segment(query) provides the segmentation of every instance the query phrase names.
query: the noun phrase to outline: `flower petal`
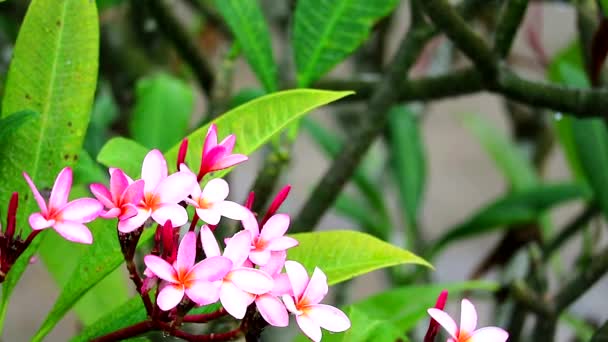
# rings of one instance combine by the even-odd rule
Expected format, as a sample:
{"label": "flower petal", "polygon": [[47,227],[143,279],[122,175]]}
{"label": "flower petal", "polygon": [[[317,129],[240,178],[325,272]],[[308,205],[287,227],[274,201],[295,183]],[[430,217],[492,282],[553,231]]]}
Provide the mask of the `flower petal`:
{"label": "flower petal", "polygon": [[286,232],[289,226],[290,222],[290,217],[285,214],[276,214],[271,217],[263,226],[259,237],[265,241],[269,241],[276,238],[282,237]]}
{"label": "flower petal", "polygon": [[445,312],[441,310],[435,308],[431,308],[427,310],[427,311],[430,316],[436,321],[448,332],[450,336],[456,339],[458,330],[457,326],[454,320]]}
{"label": "flower petal", "polygon": [[23,175],[31,190],[38,205],[41,210],[41,213],[46,216],[48,212],[48,211],[45,200],[44,199],[36,187],[32,180],[26,172],[23,172]]}
{"label": "flower petal", "polygon": [[285,269],[292,287],[294,296],[299,300],[306,289],[309,282],[308,274],[305,268],[299,262],[289,260],[285,262]]}
{"label": "flower petal", "polygon": [[176,270],[181,273],[189,271],[193,266],[195,261],[196,255],[196,234],[193,232],[186,233],[178,247],[177,257],[174,265]]}
{"label": "flower petal", "polygon": [[155,149],[149,152],[146,156],[143,162],[142,166],[141,177],[145,182],[144,191],[146,193],[153,193],[159,184],[163,179],[167,177],[167,166],[165,158],[159,150]]}
{"label": "flower petal", "polygon": [[44,229],[50,227],[55,224],[55,220],[54,219],[48,220],[43,216],[39,213],[35,213],[31,215],[30,215],[28,220],[30,225],[33,230],[39,230]]}
{"label": "flower petal", "polygon": [[57,222],[53,225],[54,230],[67,240],[80,243],[89,244],[93,243],[93,238],[91,233],[89,229],[84,225],[80,223],[68,221],[63,221]]}
{"label": "flower petal", "polygon": [[100,211],[104,209],[100,202],[95,199],[89,198],[80,198],[82,199],[77,199],[68,203],[62,208],[60,210],[57,216],[66,221],[70,221],[80,223],[86,223],[92,221],[99,216]]}
{"label": "flower petal", "polygon": [[271,257],[271,252],[268,250],[251,250],[249,254],[249,259],[255,264],[259,266],[263,266],[267,264],[269,261]]}
{"label": "flower petal", "polygon": [[179,285],[171,284],[166,284],[160,291],[157,298],[157,304],[161,310],[166,311],[171,310],[179,304],[183,298],[184,294],[184,290],[183,286]]}
{"label": "flower petal", "polygon": [[213,233],[206,224],[201,227],[200,234],[201,242],[204,252],[207,257],[220,256],[221,254],[217,241]]}
{"label": "flower petal", "polygon": [[185,291],[187,296],[198,305],[205,305],[217,302],[219,298],[219,290],[218,286],[213,283],[204,280],[200,280],[192,283]]}
{"label": "flower petal", "polygon": [[198,186],[196,180],[195,176],[187,172],[176,172],[161,181],[156,189],[155,193],[160,197],[161,203],[178,203],[185,199],[191,192],[192,188]]}
{"label": "flower petal", "polygon": [[242,319],[245,315],[247,308],[254,300],[255,296],[248,293],[240,289],[230,281],[224,281],[220,289],[220,300],[225,310],[232,316],[238,319]]}
{"label": "flower petal", "polygon": [[332,306],[323,304],[316,304],[305,307],[306,315],[321,327],[332,332],[342,332],[350,328],[351,324],[349,318],[340,310]]}
{"label": "flower petal", "polygon": [[271,252],[271,257],[269,261],[262,267],[259,268],[264,271],[270,275],[273,276],[281,271],[285,263],[287,254],[286,251],[277,251],[275,252]]}
{"label": "flower petal", "polygon": [[93,195],[107,208],[115,208],[116,206],[112,198],[112,194],[109,191],[104,185],[98,183],[94,183],[90,185],[90,190]]}
{"label": "flower petal", "polygon": [[470,334],[476,329],[477,319],[477,315],[476,310],[473,304],[466,298],[461,301],[461,307],[460,330],[466,332]]}
{"label": "flower petal", "polygon": [[188,219],[188,215],[186,209],[178,204],[172,203],[170,204],[164,204],[156,209],[157,210],[152,211],[151,215],[154,220],[155,221],[163,226],[168,220],[171,220],[173,227],[179,227],[187,223]]}
{"label": "flower petal", "polygon": [[302,296],[309,304],[316,304],[320,302],[326,295],[328,291],[327,278],[323,271],[317,267],[315,267],[314,271]]}
{"label": "flower petal", "polygon": [[251,234],[247,231],[241,231],[236,234],[226,243],[226,247],[224,251],[223,255],[233,261],[233,267],[238,267],[242,266],[247,259],[249,254],[251,241]]}
{"label": "flower petal", "polygon": [[123,193],[129,185],[129,182],[125,175],[123,171],[119,169],[115,169],[111,174],[110,181],[110,191],[112,195],[112,199],[114,203],[118,203],[118,202],[121,197]]}
{"label": "flower petal", "polygon": [[72,184],[72,171],[70,167],[65,167],[61,171],[57,177],[53,186],[49,200],[49,207],[58,209],[62,207],[67,203]]}
{"label": "flower petal", "polygon": [[245,207],[237,203],[230,201],[223,201],[216,204],[216,206],[221,213],[222,216],[235,220],[243,220],[250,215],[250,211]]}
{"label": "flower petal", "polygon": [[259,312],[266,322],[273,326],[282,327],[288,326],[289,322],[289,316],[286,309],[284,304],[277,298],[271,295],[263,295],[257,297],[255,301]]}
{"label": "flower petal", "polygon": [[289,237],[285,236],[281,236],[283,237],[276,238],[270,241],[267,246],[266,248],[271,251],[284,251],[288,249],[296,246],[300,244],[299,243],[296,239]]}
{"label": "flower petal", "polygon": [[210,169],[214,171],[224,169],[238,164],[248,160],[248,158],[246,155],[238,154],[233,154],[228,156],[221,159],[212,165],[214,166]]}
{"label": "flower petal", "polygon": [[287,274],[283,273],[282,274],[278,274],[273,277],[274,282],[274,286],[271,292],[272,295],[277,296],[282,296],[288,294],[290,294],[292,291],[291,285],[288,278]]}
{"label": "flower petal", "polygon": [[314,342],[318,342],[322,339],[322,334],[320,326],[310,318],[305,315],[297,315],[296,318],[298,325],[304,334]]}
{"label": "flower petal", "polygon": [[230,135],[223,139],[218,145],[219,145],[223,146],[226,150],[226,153],[231,153],[234,148],[234,146],[236,141],[236,137],[234,134],[230,134]]}
{"label": "flower petal", "polygon": [[474,331],[469,341],[472,342],[505,342],[508,338],[509,335],[507,331],[497,327],[485,327],[475,331]]}
{"label": "flower petal", "polygon": [[125,220],[130,218],[136,216],[139,212],[136,206],[132,204],[123,204],[123,205],[119,210],[119,220]]}
{"label": "flower petal", "polygon": [[146,255],[144,258],[144,264],[148,267],[149,271],[153,272],[156,276],[166,281],[173,283],[178,283],[176,271],[173,266],[166,261],[159,257],[154,255]]}
{"label": "flower petal", "polygon": [[202,191],[202,197],[208,202],[213,203],[220,202],[226,199],[229,193],[229,187],[227,182],[223,179],[219,178],[216,178],[211,180],[207,183]]}
{"label": "flower petal", "polygon": [[248,210],[248,214],[242,219],[241,219],[244,230],[246,230],[250,232],[253,241],[255,239],[259,236],[259,226],[257,220],[255,216],[252,212]]}
{"label": "flower petal", "polygon": [[203,155],[204,157],[207,153],[208,155],[209,150],[217,145],[217,128],[215,124],[211,124],[209,128],[204,142],[203,149]]}
{"label": "flower petal", "polygon": [[150,216],[150,211],[142,208],[138,208],[138,214],[125,220],[119,221],[118,226],[118,230],[123,233],[129,233],[135,230],[144,225],[146,221]]}
{"label": "flower petal", "polygon": [[267,293],[274,287],[273,279],[266,273],[257,269],[241,267],[234,269],[228,274],[226,278],[233,282],[237,287],[246,292],[259,295]]}
{"label": "flower petal", "polygon": [[218,224],[221,218],[221,214],[218,209],[217,211],[215,208],[211,208],[207,209],[196,209],[197,214],[201,220],[208,224],[214,225]]}
{"label": "flower petal", "polygon": [[292,313],[296,315],[298,315],[302,313],[296,308],[295,304],[294,299],[292,296],[288,295],[283,295],[282,298],[283,303],[284,303],[286,308]]}
{"label": "flower petal", "polygon": [[192,268],[188,274],[188,279],[204,280],[209,281],[215,281],[224,278],[232,268],[232,262],[228,258],[221,256],[215,256],[209,257],[203,260],[198,263]]}
{"label": "flower petal", "polygon": [[135,205],[139,204],[142,200],[144,195],[144,188],[145,184],[143,180],[138,180],[128,185],[122,194],[120,200],[122,204],[130,203]]}

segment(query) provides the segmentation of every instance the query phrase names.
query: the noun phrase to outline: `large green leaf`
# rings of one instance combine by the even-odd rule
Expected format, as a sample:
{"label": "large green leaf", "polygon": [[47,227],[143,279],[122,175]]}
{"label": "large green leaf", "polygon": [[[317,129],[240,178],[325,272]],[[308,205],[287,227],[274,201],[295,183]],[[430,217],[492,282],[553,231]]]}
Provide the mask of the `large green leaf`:
{"label": "large green leaf", "polygon": [[391,12],[399,2],[398,0],[378,0],[374,1],[362,0],[308,0],[297,2],[295,13],[293,40],[297,73],[297,80],[300,87],[309,86],[353,52],[368,36],[374,23]]}
{"label": "large green leaf", "polygon": [[136,87],[136,102],[133,110],[129,127],[130,132],[135,141],[150,149],[154,148],[165,151],[180,141],[187,131],[194,105],[193,93],[191,85],[168,74],[161,73],[156,75],[138,80]]}
{"label": "large green leaf", "polygon": [[[31,341],[41,341],[75,304],[85,294],[120,266],[124,262],[117,236],[116,221],[99,219],[89,224],[94,238],[94,243],[83,251],[81,255],[69,276],[63,279],[64,285],[53,307]],[[145,229],[138,244],[143,244],[154,236],[154,229]],[[117,297],[117,302],[109,305],[113,307],[121,303]],[[93,318],[99,318],[98,314]]]}
{"label": "large green leaf", "polygon": [[[40,189],[49,189],[62,166],[73,164],[79,154],[88,122],[96,85],[98,64],[99,28],[95,2],[87,0],[34,0],[30,4],[18,36],[8,74],[2,106],[2,117],[27,109],[39,112],[40,118],[9,135],[6,140],[14,143],[0,145],[0,193],[10,193],[16,191],[23,195],[30,192],[22,177],[22,171],[28,171]],[[13,267],[3,285],[2,301],[0,309],[0,325],[3,323],[10,295],[39,243],[38,238]],[[36,206],[31,196],[24,196],[20,208],[20,227],[27,227],[26,219]]]}
{"label": "large green leaf", "polygon": [[257,0],[241,1],[243,0],[216,0],[215,5],[220,12],[237,39],[246,57],[248,62],[267,92],[273,92],[277,90],[277,67],[273,58],[270,33],[263,15]]}
{"label": "large green leaf", "polygon": [[328,278],[328,283],[332,285],[378,269],[403,264],[417,264],[431,267],[429,263],[414,254],[364,233],[353,231],[329,231],[325,232],[301,233],[290,235],[299,241],[299,246],[288,250],[288,259],[300,262],[310,271],[317,267],[323,270]]}
{"label": "large green leaf", "polygon": [[96,97],[91,114],[90,122],[87,130],[84,142],[84,147],[90,156],[96,157],[100,150],[110,137],[110,127],[119,115],[119,109],[118,105],[114,99],[112,93],[110,86],[105,82],[101,81],[98,87]]}
{"label": "large green leaf", "polygon": [[[235,134],[237,138],[234,153],[250,154],[265,143],[273,136],[306,113],[318,107],[339,99],[353,93],[348,91],[337,92],[307,89],[297,89],[274,93],[256,99],[229,111],[213,121],[217,125],[219,137],[224,137],[230,134]],[[142,161],[147,151],[135,143],[123,138],[117,138],[108,142],[98,156],[98,161],[109,167],[119,167],[132,176],[138,176]],[[188,136],[190,142],[186,162],[196,170],[200,162],[203,144],[209,125],[205,125]],[[180,145],[176,145],[165,154],[169,167],[174,167]],[[225,170],[214,173],[214,177],[220,177],[230,171]]]}
{"label": "large green leaf", "polygon": [[463,223],[455,227],[439,238],[434,250],[436,252],[451,242],[475,236],[495,230],[503,226],[512,226],[516,224],[536,221],[545,210],[568,201],[578,199],[589,199],[590,191],[586,186],[578,184],[542,184],[505,195],[474,214]]}
{"label": "large green leaf", "polygon": [[0,119],[0,144],[4,144],[4,137],[17,130],[23,125],[38,117],[38,113],[31,110],[24,110],[19,112],[9,115]]}

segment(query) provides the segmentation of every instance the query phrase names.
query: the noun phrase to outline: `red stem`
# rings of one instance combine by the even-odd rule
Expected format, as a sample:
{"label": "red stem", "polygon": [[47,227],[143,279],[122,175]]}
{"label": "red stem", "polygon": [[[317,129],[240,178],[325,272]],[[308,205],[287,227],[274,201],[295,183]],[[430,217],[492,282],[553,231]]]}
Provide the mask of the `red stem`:
{"label": "red stem", "polygon": [[198,222],[199,218],[195,210],[194,214],[189,230],[191,232],[193,232],[195,229]]}
{"label": "red stem", "polygon": [[157,322],[158,325],[162,330],[167,332],[173,336],[181,338],[187,341],[194,342],[210,342],[229,341],[234,340],[241,336],[243,332],[240,327],[230,331],[223,333],[213,333],[202,335],[196,335],[185,332],[180,330],[176,330],[170,325],[166,323],[162,322]]}
{"label": "red stem", "polygon": [[227,313],[224,308],[221,308],[216,311],[211,313],[201,314],[187,315],[183,318],[183,322],[196,323],[206,323],[221,317],[225,316]]}
{"label": "red stem", "polygon": [[103,336],[92,339],[92,342],[109,342],[122,340],[142,334],[153,330],[154,326],[153,322],[149,321],[145,321],[126,327]]}
{"label": "red stem", "polygon": [[126,265],[129,272],[130,277],[136,286],[136,290],[142,299],[143,302],[147,313],[150,317],[153,313],[153,306],[149,296],[147,293],[142,291],[143,283],[142,279],[140,277],[135,264],[133,260],[126,260]]}
{"label": "red stem", "polygon": [[28,236],[24,244],[26,247],[30,245],[33,240],[42,230],[32,230]]}

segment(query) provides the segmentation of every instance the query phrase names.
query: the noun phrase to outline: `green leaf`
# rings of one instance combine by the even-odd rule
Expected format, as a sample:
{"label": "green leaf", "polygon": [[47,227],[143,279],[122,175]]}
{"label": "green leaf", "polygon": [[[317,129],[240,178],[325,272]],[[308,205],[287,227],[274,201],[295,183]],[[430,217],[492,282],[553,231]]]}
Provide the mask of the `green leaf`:
{"label": "green leaf", "polygon": [[491,156],[495,164],[509,182],[514,190],[523,190],[538,183],[538,178],[533,167],[517,146],[502,132],[479,115],[468,114],[463,116],[463,123],[475,136],[489,155]]}
{"label": "green leaf", "polygon": [[[572,330],[579,341],[586,341],[593,342],[592,338],[594,333],[594,329],[589,323],[573,314],[568,312],[565,312],[560,315],[560,320],[568,324]],[[606,339],[603,341],[608,341],[608,335],[606,335]]]}
{"label": "green leaf", "polygon": [[[318,107],[337,100],[352,93],[348,91],[341,92],[306,89],[298,89],[274,93],[259,98],[229,111],[213,121],[217,125],[219,137],[224,137],[230,134],[235,134],[237,138],[234,153],[250,154],[283,129],[306,113]],[[109,141],[100,152],[98,161],[108,167],[118,167],[130,175],[139,175],[141,164],[147,151],[136,143],[123,138],[117,138]],[[190,142],[186,160],[189,165],[196,169],[200,163],[203,144],[209,125],[205,125],[188,136]],[[180,145],[176,145],[165,154],[169,167],[175,168],[175,163]],[[224,170],[214,173],[213,177],[221,177],[231,170]]]}
{"label": "green leaf", "polygon": [[270,33],[266,22],[257,0],[241,1],[243,0],[216,0],[215,5],[226,21],[241,47],[249,64],[267,92],[273,92],[278,89],[277,82],[277,68],[273,57]]}
{"label": "green leaf", "polygon": [[130,133],[137,142],[146,147],[151,149],[155,148],[164,151],[178,143],[187,132],[188,126],[193,109],[193,93],[191,85],[168,74],[161,73],[156,75],[138,80],[136,87],[136,100],[129,126]]}
{"label": "green leaf", "polygon": [[604,17],[608,17],[608,0],[599,0],[599,2],[601,6],[601,8],[600,8],[602,12]]}
{"label": "green leaf", "polygon": [[[414,114],[408,107],[402,106],[392,108],[389,114],[390,145],[389,147],[393,163],[392,164],[393,172],[398,188],[401,207],[407,219],[409,230],[417,229],[419,212],[423,197],[424,189],[426,181],[426,161],[423,143],[420,133],[420,125]],[[412,232],[408,237],[408,247],[413,248],[412,243],[416,241]]]}
{"label": "green leaf", "polygon": [[101,183],[107,180],[109,176],[108,172],[103,168],[99,164],[93,160],[87,151],[83,149],[79,155],[77,164],[75,165],[73,175],[73,184],[87,185],[93,183]]}
{"label": "green leaf", "polygon": [[34,119],[39,117],[39,114],[31,110],[24,110],[7,116],[0,119],[0,144],[4,144],[4,137],[8,135],[13,132],[17,131],[20,127]]}
{"label": "green leaf", "polygon": [[364,233],[353,231],[329,231],[325,232],[301,233],[290,235],[299,241],[299,246],[288,250],[288,259],[300,262],[311,272],[316,266],[323,270],[328,278],[328,283],[332,285],[378,269],[403,264],[416,264],[431,267],[429,263],[414,254]]}
{"label": "green leaf", "polygon": [[537,220],[544,211],[562,203],[576,199],[586,199],[590,197],[590,191],[586,186],[579,184],[540,184],[527,189],[507,194],[492,203],[474,214],[463,223],[452,229],[440,238],[435,245],[435,253],[451,242],[490,232],[504,226],[513,227],[514,224],[525,223]]}
{"label": "green leaf", "polygon": [[[34,0],[30,4],[18,36],[8,74],[2,106],[2,117],[7,117],[13,113],[28,109],[40,113],[39,118],[6,137],[12,143],[0,145],[0,193],[5,194],[15,191],[25,195],[31,193],[22,177],[22,171],[27,171],[41,190],[50,187],[60,169],[66,165],[73,165],[80,151],[87,126],[96,86],[98,65],[99,28],[95,2],[84,0]],[[41,240],[37,238],[13,267],[3,285],[2,301],[0,309],[0,325],[3,324],[10,295]],[[24,199],[20,204],[19,227],[25,227],[28,214],[34,211],[36,206],[31,195]],[[5,207],[5,203],[0,203],[0,207]]]}
{"label": "green leaf", "polygon": [[374,23],[391,12],[399,2],[398,0],[378,0],[374,1],[360,0],[335,0],[331,1],[319,0],[297,1],[295,13],[293,40],[297,73],[297,80],[300,87],[309,86],[352,53],[369,35]]}
{"label": "green leaf", "polygon": [[97,95],[94,103],[89,125],[85,136],[84,147],[90,156],[97,156],[100,150],[109,138],[111,125],[119,115],[119,108],[112,95],[110,87],[106,82],[100,82],[97,92]]}
{"label": "green leaf", "polygon": [[[89,224],[94,238],[94,243],[84,250],[82,254],[70,275],[63,279],[65,285],[61,291],[53,307],[31,341],[39,341],[43,339],[83,295],[118,268],[124,262],[117,236],[116,224],[115,220],[106,220],[98,219]],[[140,238],[139,245],[143,244],[154,236],[154,229],[146,229]],[[122,303],[118,300],[115,305]]]}

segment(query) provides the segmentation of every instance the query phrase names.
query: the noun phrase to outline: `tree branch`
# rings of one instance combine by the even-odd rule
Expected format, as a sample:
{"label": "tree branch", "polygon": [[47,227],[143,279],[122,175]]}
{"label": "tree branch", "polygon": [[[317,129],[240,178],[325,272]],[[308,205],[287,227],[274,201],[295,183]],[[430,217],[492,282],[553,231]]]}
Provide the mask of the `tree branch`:
{"label": "tree branch", "polygon": [[509,0],[503,5],[497,26],[494,43],[494,51],[499,57],[503,58],[507,56],[510,50],[520,24],[525,15],[526,9],[528,4],[528,0]]}
{"label": "tree branch", "polygon": [[543,259],[548,260],[555,251],[565,242],[577,232],[584,227],[588,221],[594,217],[599,213],[599,209],[596,204],[590,204],[570,222],[550,241],[543,247]]}

